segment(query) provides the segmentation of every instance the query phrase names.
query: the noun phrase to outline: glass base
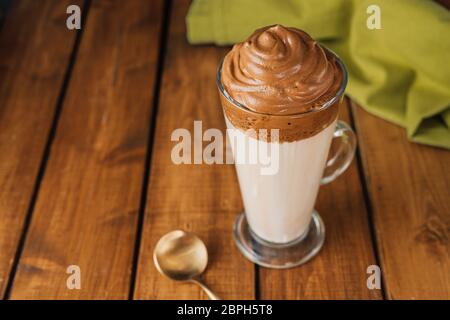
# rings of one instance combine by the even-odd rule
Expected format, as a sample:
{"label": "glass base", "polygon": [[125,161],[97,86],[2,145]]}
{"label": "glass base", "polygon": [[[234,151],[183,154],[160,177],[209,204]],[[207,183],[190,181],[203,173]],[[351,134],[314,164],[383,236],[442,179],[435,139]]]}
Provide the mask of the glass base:
{"label": "glass base", "polygon": [[303,235],[296,239],[286,244],[277,244],[266,241],[255,235],[249,227],[244,213],[238,216],[235,222],[233,232],[234,238],[238,247],[245,257],[251,261],[263,267],[280,269],[291,268],[305,263],[315,256],[323,246],[325,238],[325,228],[322,220],[319,214],[314,209],[308,231]]}

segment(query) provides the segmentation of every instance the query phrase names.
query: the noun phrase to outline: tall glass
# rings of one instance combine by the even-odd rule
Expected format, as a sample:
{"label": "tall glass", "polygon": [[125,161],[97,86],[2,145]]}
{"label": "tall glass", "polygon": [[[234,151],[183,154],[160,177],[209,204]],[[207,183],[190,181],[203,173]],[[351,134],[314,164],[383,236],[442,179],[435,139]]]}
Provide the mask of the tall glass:
{"label": "tall glass", "polygon": [[[353,158],[356,146],[356,138],[351,128],[345,122],[337,120],[339,107],[342,103],[347,80],[347,71],[341,60],[336,56],[343,75],[339,90],[333,97],[312,111],[291,115],[274,115],[258,113],[235,101],[225,90],[221,80],[222,62],[219,66],[217,74],[217,84],[227,126],[228,139],[231,144],[245,212],[238,216],[234,228],[234,237],[238,247],[247,258],[260,265],[273,268],[288,268],[304,263],[316,255],[324,243],[325,231],[323,222],[314,207],[320,185],[329,183],[346,170]],[[250,154],[262,149],[269,151],[268,159],[276,164],[269,167],[267,163],[248,161]],[[334,138],[338,139],[336,148],[329,154],[331,142]],[[247,161],[237,161],[237,159],[247,159]],[[249,148],[258,145],[257,149]]]}

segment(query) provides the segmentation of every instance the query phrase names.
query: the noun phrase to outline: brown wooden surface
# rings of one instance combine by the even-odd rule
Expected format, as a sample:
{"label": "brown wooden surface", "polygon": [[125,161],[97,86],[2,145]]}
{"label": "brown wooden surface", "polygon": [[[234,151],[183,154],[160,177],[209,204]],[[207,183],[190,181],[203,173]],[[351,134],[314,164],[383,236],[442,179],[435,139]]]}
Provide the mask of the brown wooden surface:
{"label": "brown wooden surface", "polygon": [[181,285],[160,276],[154,266],[152,258],[153,248],[160,236],[174,229],[182,229],[196,233],[206,242],[210,255],[209,265],[205,278],[206,282],[224,299],[254,299],[254,266],[242,257],[233,243],[231,231],[236,214],[243,209],[233,167],[221,165],[176,165],[172,163],[170,155],[174,143],[170,139],[172,131],[178,128],[193,130],[193,120],[202,120],[204,129],[225,127],[216,88],[214,75],[220,60],[227,50],[212,47],[204,48],[191,46],[186,42],[184,21],[189,1],[179,1],[173,8],[169,30],[167,56],[165,61],[153,154],[147,203],[137,277],[135,299],[173,298],[180,299],[205,298],[198,287],[191,285]]}
{"label": "brown wooden surface", "polygon": [[361,108],[355,105],[353,110],[357,127],[363,164],[372,207],[378,248],[380,253],[382,272],[384,276],[386,294],[389,299],[450,299],[450,151],[442,149],[419,145],[407,141],[405,130],[367,113]]}
{"label": "brown wooden surface", "polygon": [[[80,1],[61,1],[56,4],[52,1],[38,1],[28,0],[13,3],[8,17],[4,23],[0,37],[0,296],[4,294],[30,201],[49,134],[58,100],[74,43],[76,33],[63,27],[66,19],[65,10],[69,3],[81,5]],[[54,42],[49,47],[49,39]]]}
{"label": "brown wooden surface", "polygon": [[[144,1],[94,0],[86,7],[87,15],[77,47],[75,43],[77,32],[65,28],[66,6],[82,2],[16,0],[9,11],[0,33],[0,293],[8,298],[115,299],[206,299],[197,286],[172,282],[157,273],[152,261],[153,247],[160,236],[176,228],[196,232],[206,243],[211,258],[205,276],[206,283],[225,299],[381,299],[450,298],[449,260],[450,218],[450,151],[407,142],[404,129],[370,115],[357,106],[341,110],[341,117],[356,126],[359,143],[358,156],[348,170],[334,182],[321,188],[317,204],[327,229],[326,243],[318,256],[303,266],[289,270],[272,270],[256,267],[240,254],[231,238],[232,223],[243,207],[233,165],[174,165],[170,158],[172,147],[171,132],[179,127],[193,130],[193,120],[202,120],[204,129],[225,127],[215,85],[215,74],[218,63],[229,49],[210,46],[191,46],[186,42],[185,17],[190,1],[172,1],[170,16],[163,7],[164,1]],[[383,290],[367,290],[367,266],[380,264],[383,278]],[[81,266],[81,290],[66,289],[67,267],[72,264]]]}
{"label": "brown wooden surface", "polygon": [[[82,40],[43,180],[10,298],[106,298],[123,299],[128,297],[142,183],[157,60],[159,34],[162,14],[162,1],[116,1],[94,1],[90,8]],[[83,290],[68,290],[66,286],[66,270],[69,265],[80,265]]]}
{"label": "brown wooden surface", "polygon": [[[372,248],[372,240],[370,234],[368,217],[365,205],[356,161],[353,161],[348,170],[341,176],[331,183],[321,187],[316,205],[317,210],[324,220],[326,231],[326,241],[319,255],[301,267],[285,270],[273,270],[264,268],[260,269],[261,298],[266,299],[381,299],[381,290],[369,290],[366,283],[368,275],[366,271],[368,266],[377,264]],[[349,116],[348,99],[341,108],[340,118],[349,123]]]}

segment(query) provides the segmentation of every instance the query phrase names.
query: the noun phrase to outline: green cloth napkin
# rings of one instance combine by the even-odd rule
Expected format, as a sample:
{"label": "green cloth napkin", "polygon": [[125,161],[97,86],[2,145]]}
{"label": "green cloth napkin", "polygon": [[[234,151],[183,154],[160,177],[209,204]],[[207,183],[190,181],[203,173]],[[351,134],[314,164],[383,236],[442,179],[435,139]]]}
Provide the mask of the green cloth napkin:
{"label": "green cloth napkin", "polygon": [[[194,0],[190,8],[186,19],[189,42],[193,44],[206,43],[214,43],[224,45],[243,41],[257,28],[268,25],[279,24],[301,28],[323,44],[337,53],[344,60],[349,72],[349,81],[347,92],[357,103],[372,113],[406,128],[409,139],[417,142],[450,149],[450,11],[432,1],[418,0],[283,0]],[[381,29],[370,30],[367,26],[367,19],[372,15],[366,11],[371,4],[377,4],[381,11]]]}

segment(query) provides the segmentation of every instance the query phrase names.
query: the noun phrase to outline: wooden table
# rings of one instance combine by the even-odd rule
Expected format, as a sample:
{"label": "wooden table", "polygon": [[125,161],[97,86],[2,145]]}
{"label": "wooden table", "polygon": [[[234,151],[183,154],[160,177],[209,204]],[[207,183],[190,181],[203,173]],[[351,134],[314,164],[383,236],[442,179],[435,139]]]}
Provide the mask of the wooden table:
{"label": "wooden table", "polygon": [[[169,281],[158,274],[152,262],[152,250],[158,238],[174,228],[196,232],[206,242],[210,255],[210,264],[205,276],[206,282],[226,299],[450,299],[450,151],[409,143],[403,129],[369,114],[348,100],[341,116],[352,124],[357,133],[359,144],[356,158],[348,171],[335,182],[321,189],[317,205],[327,227],[326,243],[318,256],[303,266],[288,270],[273,270],[257,267],[242,256],[234,244],[231,231],[235,217],[243,209],[233,165],[174,165],[171,160],[171,132],[177,128],[193,129],[193,120],[202,120],[204,128],[225,128],[214,79],[217,64],[229,49],[210,46],[191,46],[186,41],[184,20],[190,2],[177,0],[173,6],[164,1],[74,0],[46,1],[23,0],[13,2],[1,29],[0,44],[0,293],[6,299],[206,299],[198,287]],[[66,7],[77,3],[83,10],[83,26],[80,32],[65,28]],[[380,265],[382,273],[382,290],[369,290],[366,285],[368,265]],[[81,290],[66,287],[68,265],[79,265],[81,272]]]}

